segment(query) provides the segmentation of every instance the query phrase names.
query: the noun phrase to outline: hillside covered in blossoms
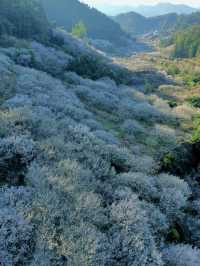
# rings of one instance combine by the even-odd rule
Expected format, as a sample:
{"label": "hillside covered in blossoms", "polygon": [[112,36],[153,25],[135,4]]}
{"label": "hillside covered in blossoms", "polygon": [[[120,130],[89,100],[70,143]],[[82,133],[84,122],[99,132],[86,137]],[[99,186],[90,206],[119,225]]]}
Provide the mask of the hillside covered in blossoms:
{"label": "hillside covered in blossoms", "polygon": [[[176,266],[200,266],[200,190],[197,175],[192,164],[189,173],[183,172],[185,165],[193,160],[189,156],[200,151],[197,143],[186,148],[188,144],[180,145],[191,136],[183,129],[182,124],[190,119],[183,110],[184,106],[172,106],[162,93],[149,92],[149,88],[171,88],[175,85],[173,80],[154,70],[134,71],[119,65],[85,42],[74,37],[63,29],[53,28],[47,19],[41,3],[36,0],[1,0],[0,5],[0,187],[0,265],[5,266]],[[172,157],[170,152],[175,149],[177,157]]]}

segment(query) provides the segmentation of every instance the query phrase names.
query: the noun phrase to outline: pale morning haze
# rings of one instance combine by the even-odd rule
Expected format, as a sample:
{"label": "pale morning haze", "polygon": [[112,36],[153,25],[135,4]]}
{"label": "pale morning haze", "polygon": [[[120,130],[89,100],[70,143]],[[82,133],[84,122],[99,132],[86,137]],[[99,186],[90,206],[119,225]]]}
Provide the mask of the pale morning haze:
{"label": "pale morning haze", "polygon": [[160,3],[165,3],[167,2],[175,4],[184,4],[196,7],[199,7],[200,5],[200,0],[172,0],[174,1],[167,0],[169,1],[165,0],[161,1],[157,0],[122,0],[109,0],[111,1],[103,0],[82,0],[82,2],[84,2],[90,5],[95,7],[97,5],[109,4],[116,5],[127,5],[131,6],[146,5],[152,5]]}

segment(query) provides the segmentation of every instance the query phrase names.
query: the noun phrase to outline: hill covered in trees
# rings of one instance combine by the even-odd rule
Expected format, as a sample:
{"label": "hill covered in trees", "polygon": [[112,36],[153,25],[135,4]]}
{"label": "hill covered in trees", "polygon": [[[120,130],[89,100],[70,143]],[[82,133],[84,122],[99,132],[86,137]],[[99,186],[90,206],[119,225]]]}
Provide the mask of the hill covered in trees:
{"label": "hill covered in trees", "polygon": [[152,17],[170,14],[171,13],[175,13],[179,15],[186,14],[190,14],[198,11],[194,8],[188,5],[180,4],[175,4],[166,2],[164,3],[159,3],[155,5],[142,5],[135,8],[133,10],[138,13],[146,17]]}
{"label": "hill covered in trees", "polygon": [[87,39],[92,45],[98,49],[110,54],[119,55],[129,55],[135,52],[139,52],[150,49],[147,45],[138,41],[138,42],[127,33],[121,29],[120,25],[112,20],[111,18],[100,12],[94,8],[91,8],[87,5],[83,3],[78,0],[41,0],[48,18],[50,22],[54,24],[54,26],[62,28],[70,32],[74,32],[74,27],[76,28],[77,25],[84,25],[85,30],[83,31],[87,32]]}
{"label": "hill covered in trees", "polygon": [[134,40],[120,28],[120,26],[111,19],[94,9],[90,8],[86,5],[81,3],[77,0],[62,0],[58,1],[52,0],[47,1],[45,0],[15,0],[11,1],[3,0],[0,3],[0,35],[11,35],[20,38],[30,38],[48,43],[52,29],[50,28],[61,27],[66,31],[71,32],[77,37],[86,37],[88,42],[98,49],[111,54],[130,54],[136,51],[142,51],[148,49],[147,45]]}
{"label": "hill covered in trees", "polygon": [[124,37],[126,40],[127,36],[121,29],[120,26],[108,17],[102,13],[93,8],[91,8],[87,5],[82,3],[77,0],[42,0],[48,19],[52,22],[56,22],[57,26],[65,28],[67,31],[71,31],[74,26],[81,21],[85,24],[86,28],[87,28],[88,36],[94,39],[108,40],[112,42],[121,44],[124,43]]}
{"label": "hill covered in trees", "polygon": [[193,13],[189,15],[180,15],[178,18],[176,25],[176,30],[180,30],[184,29],[183,30],[194,25],[199,25],[200,23],[200,12],[197,12]]}
{"label": "hill covered in trees", "polygon": [[173,55],[175,56],[173,57],[184,58],[190,58],[195,57],[200,55],[200,26],[194,26],[184,31],[177,33],[172,39],[171,43],[175,45],[175,49]]}
{"label": "hill covered in trees", "polygon": [[108,2],[109,3],[97,3],[96,5],[97,9],[110,16],[115,16],[122,13],[135,12],[146,17],[150,17],[164,15],[171,13],[182,14],[190,14],[199,10],[188,5],[179,4],[167,3],[159,3],[155,5],[141,5],[137,6],[131,5],[129,6],[122,3],[118,5],[114,5]]}
{"label": "hill covered in trees", "polygon": [[168,31],[174,27],[175,27],[176,22],[178,17],[178,15],[174,14],[169,14],[161,16],[149,18],[147,18],[134,12],[129,12],[131,13],[126,13],[118,15],[119,16],[114,17],[114,20],[119,23],[123,30],[133,35],[139,35],[150,34],[156,31],[157,32],[164,32]]}
{"label": "hill covered in trees", "polygon": [[48,35],[49,25],[40,1],[38,0],[11,0],[13,1],[5,0],[0,0],[0,35],[4,35],[6,34],[15,36],[21,38],[44,38]]}
{"label": "hill covered in trees", "polygon": [[[154,72],[133,72],[115,64],[109,59],[65,31],[52,28],[47,34],[48,38],[46,42],[40,41],[33,31],[28,30],[23,18],[28,22],[30,18],[26,16],[27,9],[37,11],[32,18],[35,22],[35,27],[39,27],[40,22],[36,23],[39,14],[43,14],[42,7],[35,4],[35,0],[16,0],[15,4],[20,7],[17,11],[21,18],[17,14],[18,23],[13,23],[17,33],[8,31],[0,36],[0,264],[7,266],[122,266],[126,265],[135,266],[199,266],[200,256],[200,231],[199,227],[200,203],[199,174],[195,177],[185,176],[178,177],[192,160],[197,171],[199,162],[189,156],[184,160],[181,146],[175,157],[172,152],[185,135],[180,123],[184,119],[190,119],[178,115],[178,108],[169,106],[167,99],[148,92],[142,92],[141,88],[149,83],[157,88],[168,81],[162,74]],[[3,19],[9,21],[16,7],[13,1],[7,1],[7,12]],[[195,150],[190,151],[197,155],[198,142]],[[46,17],[41,15],[40,19],[46,21]]]}
{"label": "hill covered in trees", "polygon": [[200,22],[200,12],[193,13],[189,15],[178,15],[175,13],[159,16],[147,18],[134,12],[129,12],[131,13],[126,13],[118,15],[119,16],[114,17],[114,20],[119,23],[123,30],[134,35],[140,35],[156,33],[161,34],[171,33],[179,30],[184,29],[193,25],[198,25]]}

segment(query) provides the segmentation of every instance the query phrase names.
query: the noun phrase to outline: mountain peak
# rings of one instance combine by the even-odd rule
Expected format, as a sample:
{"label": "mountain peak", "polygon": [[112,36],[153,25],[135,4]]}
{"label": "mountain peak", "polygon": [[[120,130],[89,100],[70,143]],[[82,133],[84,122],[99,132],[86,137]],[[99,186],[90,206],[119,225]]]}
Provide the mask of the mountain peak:
{"label": "mountain peak", "polygon": [[188,5],[182,4],[175,4],[165,1],[167,2],[160,3],[153,5],[141,5],[137,6],[117,5],[108,5],[110,4],[104,5],[98,5],[97,8],[108,15],[112,15],[113,16],[117,15],[121,13],[125,13],[133,11],[147,17],[156,16],[162,15],[170,13],[185,14],[190,14],[196,11],[197,11],[197,9]]}
{"label": "mountain peak", "polygon": [[149,17],[163,15],[171,13],[182,14],[190,14],[198,10],[188,5],[180,4],[174,4],[169,2],[165,2],[163,3],[159,3],[155,5],[143,5],[139,6],[133,10],[143,15],[144,16]]}

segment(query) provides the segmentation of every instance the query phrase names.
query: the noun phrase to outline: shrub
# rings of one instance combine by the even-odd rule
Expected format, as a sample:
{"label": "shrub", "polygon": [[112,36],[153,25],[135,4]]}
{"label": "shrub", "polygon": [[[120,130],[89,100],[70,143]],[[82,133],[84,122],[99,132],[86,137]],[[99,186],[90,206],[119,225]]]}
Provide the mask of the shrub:
{"label": "shrub", "polygon": [[147,155],[135,155],[137,156],[133,156],[132,165],[131,169],[133,169],[133,171],[141,172],[145,174],[150,174],[148,175],[154,174],[156,173],[158,169],[158,165],[157,163],[151,156]]}
{"label": "shrub", "polygon": [[198,116],[197,115],[194,119],[194,130],[192,136],[192,140],[191,138],[192,143],[198,143],[200,140],[200,117]]}
{"label": "shrub", "polygon": [[118,139],[115,137],[114,137],[112,133],[101,130],[96,130],[98,131],[94,131],[94,135],[105,142],[105,143],[113,145],[118,145],[119,143]]}
{"label": "shrub", "polygon": [[144,133],[145,131],[144,127],[138,122],[135,120],[127,120],[123,123],[122,127],[121,127],[124,132],[129,135],[133,135],[137,136]]}
{"label": "shrub", "polygon": [[174,266],[197,266],[199,265],[200,255],[200,250],[196,249],[189,245],[173,245],[175,246],[170,246],[163,251],[163,257],[167,265]]}
{"label": "shrub", "polygon": [[119,101],[118,97],[114,95],[112,95],[109,91],[101,90],[89,87],[83,86],[77,86],[76,91],[76,92],[80,99],[88,104],[88,105],[101,110],[109,112],[111,111],[112,112],[116,111],[118,109]]}
{"label": "shrub", "polygon": [[192,96],[194,97],[189,97],[187,100],[192,106],[196,108],[200,108],[200,97],[198,96]]}
{"label": "shrub", "polygon": [[87,29],[85,25],[85,24],[81,21],[75,25],[72,29],[72,35],[81,39],[86,38],[87,34]]}
{"label": "shrub", "polygon": [[169,171],[172,170],[173,165],[174,167],[175,157],[172,155],[174,154],[169,153],[165,155],[163,159],[163,166],[165,169],[169,169]]}
{"label": "shrub", "polygon": [[175,145],[176,147],[177,141],[176,131],[172,128],[166,125],[159,124],[155,124],[154,128],[151,133],[151,136],[148,138],[149,144],[154,138],[157,145],[162,145],[164,149],[165,146],[168,151],[170,148],[174,148]]}
{"label": "shrub", "polygon": [[200,218],[199,213],[197,216],[193,217],[186,217],[186,221],[185,223],[187,227],[188,231],[188,232],[190,235],[190,239],[194,246],[195,246],[199,247],[200,245],[200,221],[199,216]]}
{"label": "shrub", "polygon": [[143,203],[142,201],[142,209],[143,207],[145,211],[148,218],[148,220],[150,228],[151,231],[154,236],[156,243],[158,243],[162,245],[165,240],[166,235],[168,232],[170,224],[168,220],[168,217],[160,211],[160,209],[152,203],[144,201]]}
{"label": "shrub", "polygon": [[187,85],[191,87],[198,86],[200,83],[200,75],[198,71],[190,73],[186,74],[182,74],[184,75],[183,79]]}
{"label": "shrub", "polygon": [[9,188],[5,187],[0,189],[0,247],[0,263],[3,265],[14,265],[12,266],[23,265],[29,263],[32,256],[34,245],[34,229],[29,220],[25,218],[31,210],[32,198],[32,194],[30,190],[21,187],[17,188]]}
{"label": "shrub", "polygon": [[1,53],[0,54],[0,104],[1,104],[10,97],[14,95],[15,93],[16,78],[15,74],[11,71],[12,69],[13,62],[5,55]]}
{"label": "shrub", "polygon": [[0,6],[0,15],[3,22],[0,33],[5,34],[11,34],[16,36],[20,38],[38,38],[42,40],[46,39],[48,34],[49,26],[43,9],[40,1],[34,0],[17,0],[9,2],[2,0]]}
{"label": "shrub", "polygon": [[34,141],[25,136],[17,136],[15,137],[11,137],[3,139],[0,140],[0,153],[3,154],[1,155],[6,154],[6,157],[12,157],[13,154],[18,154],[22,156],[22,162],[32,161],[31,160],[33,159],[36,149],[35,151],[35,146]]}
{"label": "shrub", "polygon": [[139,103],[134,106],[133,111],[133,115],[139,120],[148,122],[154,122],[159,121],[161,122],[165,120],[166,119],[166,115],[158,110],[158,109],[148,103],[144,102],[146,103]]}
{"label": "shrub", "polygon": [[109,77],[114,80],[115,80],[117,84],[126,84],[130,83],[131,79],[131,75],[129,71],[120,67],[107,63],[103,57],[93,55],[82,55],[73,61],[70,67],[70,70],[85,78],[89,78],[93,80],[95,80],[99,79],[103,77]]}
{"label": "shrub", "polygon": [[175,76],[179,74],[180,72],[179,68],[174,64],[170,64],[167,69],[167,74],[173,76]]}
{"label": "shrub", "polygon": [[171,220],[175,220],[182,208],[186,207],[188,198],[191,194],[190,188],[189,187],[187,183],[177,177],[165,174],[161,174],[161,175],[157,177],[157,182],[160,199],[159,205],[162,211],[166,214],[170,221]]}
{"label": "shrub", "polygon": [[133,265],[137,264],[142,266],[152,265],[150,264],[159,266],[164,265],[162,261],[161,256],[158,251],[149,229],[148,224],[144,210],[142,210],[141,206],[137,199],[134,195],[129,199],[123,200],[117,203],[113,203],[111,207],[111,213],[113,221],[117,224],[112,236],[113,240],[112,247],[113,245],[113,262],[109,265],[122,265],[128,263],[128,265]]}
{"label": "shrub", "polygon": [[63,77],[63,73],[67,70],[73,59],[72,56],[69,55],[60,50],[50,47],[45,46],[35,41],[30,43],[25,44],[27,45],[22,45],[22,47],[16,48],[6,48],[3,50],[5,54],[9,55],[16,63],[26,67],[31,67],[36,69],[41,70],[50,74],[53,76],[57,76]]}
{"label": "shrub", "polygon": [[32,252],[33,240],[33,227],[19,215],[16,214],[14,210],[6,208],[0,210],[0,226],[1,230],[0,251],[0,262],[4,265],[11,265],[16,266],[21,264],[22,265],[26,263],[30,260]]}
{"label": "shrub", "polygon": [[30,47],[34,61],[32,65],[34,67],[41,70],[46,72],[54,76],[62,76],[63,72],[68,69],[73,59],[72,57],[65,53],[60,50],[57,50],[54,48],[44,46],[39,43],[35,42],[32,42]]}
{"label": "shrub", "polygon": [[33,191],[31,188],[22,187],[12,187],[2,186],[4,187],[0,188],[0,207],[1,209],[6,208],[11,208],[15,209],[16,213],[20,214],[22,216],[26,216],[28,215],[26,214],[31,212],[32,205]]}
{"label": "shrub", "polygon": [[195,25],[197,26],[190,27],[190,28],[178,33],[177,34],[175,38],[175,47],[174,56],[176,57],[185,58],[183,57],[190,58],[191,58],[199,55],[200,47],[200,43],[199,39],[200,35],[200,29],[199,25]]}
{"label": "shrub", "polygon": [[149,94],[154,92],[155,90],[155,85],[150,83],[148,80],[145,80],[145,84],[144,87],[145,93]]}
{"label": "shrub", "polygon": [[155,185],[155,181],[153,177],[145,175],[144,173],[133,173],[129,172],[129,173],[122,174],[117,176],[117,178],[115,178],[115,183],[121,185],[126,186],[132,189],[133,192],[140,196],[140,198],[146,199],[147,200],[151,200],[156,198],[158,193]]}
{"label": "shrub", "polygon": [[19,137],[19,136],[15,137],[12,137],[0,140],[0,156],[1,158],[0,162],[1,166],[0,177],[1,180],[9,182],[11,184],[15,184],[17,183],[22,184],[24,181],[24,173],[26,172],[28,165],[33,159],[35,155],[35,146],[33,141],[23,136]]}

